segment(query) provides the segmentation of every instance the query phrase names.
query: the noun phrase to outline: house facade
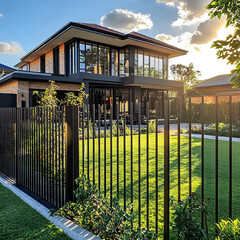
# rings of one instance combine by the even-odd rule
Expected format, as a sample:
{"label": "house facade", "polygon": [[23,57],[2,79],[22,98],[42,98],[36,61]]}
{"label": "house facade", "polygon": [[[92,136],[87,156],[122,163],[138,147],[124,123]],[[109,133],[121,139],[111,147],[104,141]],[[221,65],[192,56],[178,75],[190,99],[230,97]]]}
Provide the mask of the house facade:
{"label": "house facade", "polygon": [[94,24],[87,24],[70,22],[49,38],[23,57],[15,67],[19,69],[5,76],[0,79],[0,93],[16,93],[17,107],[24,107],[35,106],[37,101],[32,93],[36,90],[40,91],[45,89],[49,84],[49,80],[55,81],[59,87],[58,92],[59,98],[62,98],[66,92],[73,91],[77,91],[80,85],[84,82],[86,91],[89,95],[88,100],[89,103],[100,104],[106,103],[108,112],[111,103],[115,107],[118,101],[120,105],[120,111],[123,111],[123,103],[125,103],[127,114],[130,110],[129,103],[134,102],[134,112],[136,112],[138,102],[141,102],[142,110],[144,112],[146,101],[150,102],[150,111],[154,113],[155,105],[155,101],[158,100],[163,104],[164,98],[170,94],[181,97],[183,93],[183,85],[181,82],[168,79],[168,63],[169,59],[180,56],[185,55],[187,51],[135,32],[126,34]]}

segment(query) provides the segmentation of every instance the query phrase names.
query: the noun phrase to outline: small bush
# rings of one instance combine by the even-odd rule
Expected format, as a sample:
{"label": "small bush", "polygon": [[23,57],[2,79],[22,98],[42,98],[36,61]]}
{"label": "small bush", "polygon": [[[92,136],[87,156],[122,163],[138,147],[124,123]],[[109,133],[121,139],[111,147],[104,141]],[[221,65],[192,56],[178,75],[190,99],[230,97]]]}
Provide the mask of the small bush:
{"label": "small bush", "polygon": [[[208,239],[207,234],[208,236],[207,225],[207,215],[206,204],[202,205],[197,196],[195,193],[191,193],[193,195],[184,201],[180,201],[180,202],[174,200],[174,198],[171,198],[171,206],[172,204],[174,210],[173,217],[173,222],[172,229],[175,239],[186,240],[206,240]],[[196,216],[197,211],[198,212],[202,212],[204,214],[204,218],[205,222],[206,232],[202,229],[200,223],[199,225],[199,220]]]}
{"label": "small bush", "polygon": [[240,240],[240,222],[237,218],[236,220],[230,220],[226,221],[222,220],[221,221],[220,223],[216,224],[219,231],[218,238],[217,236],[216,240]]}
{"label": "small bush", "polygon": [[143,239],[150,240],[157,239],[154,233],[146,229],[139,229],[141,228],[133,229],[133,220],[134,216],[131,212],[131,207],[128,207],[126,211],[123,210],[119,204],[117,199],[114,198],[111,206],[105,197],[104,199],[98,191],[96,186],[92,186],[89,180],[83,175],[82,177],[77,179],[75,183],[79,186],[74,192],[76,199],[76,203],[69,202],[63,207],[56,211],[55,214],[69,219],[75,222],[79,225],[84,228],[101,238],[106,239],[122,239],[126,240]]}

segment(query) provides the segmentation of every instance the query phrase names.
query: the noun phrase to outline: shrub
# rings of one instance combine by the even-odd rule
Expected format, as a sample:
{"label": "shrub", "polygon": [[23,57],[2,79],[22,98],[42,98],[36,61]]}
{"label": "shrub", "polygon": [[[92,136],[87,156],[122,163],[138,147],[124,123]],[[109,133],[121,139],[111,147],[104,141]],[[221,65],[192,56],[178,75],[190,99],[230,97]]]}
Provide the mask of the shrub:
{"label": "shrub", "polygon": [[[176,239],[187,240],[191,239],[192,240],[206,240],[208,239],[207,234],[208,236],[207,217],[207,212],[206,205],[204,204],[202,205],[197,196],[195,193],[192,193],[192,196],[188,198],[184,201],[181,200],[180,202],[174,200],[174,198],[171,198],[171,206],[172,204],[174,210],[173,217],[173,223],[172,227],[173,235],[174,235]],[[204,214],[206,232],[202,229],[200,223],[199,225],[199,220],[196,216],[197,211]]]}
{"label": "shrub", "polygon": [[216,240],[240,240],[240,222],[237,218],[236,220],[230,220],[226,221],[222,220],[221,221],[220,223],[216,224],[219,231],[218,238],[217,236]]}
{"label": "shrub", "polygon": [[133,220],[134,216],[131,212],[131,207],[128,207],[126,211],[123,210],[119,204],[116,198],[113,199],[112,207],[109,203],[105,197],[104,199],[98,191],[96,186],[91,184],[89,180],[83,176],[77,179],[75,183],[79,186],[74,192],[76,199],[76,203],[69,202],[63,207],[56,211],[55,214],[60,216],[65,217],[75,222],[82,227],[88,230],[99,237],[105,239],[123,239],[128,240],[133,239],[157,239],[154,233],[146,229],[139,229],[141,228],[133,229]]}

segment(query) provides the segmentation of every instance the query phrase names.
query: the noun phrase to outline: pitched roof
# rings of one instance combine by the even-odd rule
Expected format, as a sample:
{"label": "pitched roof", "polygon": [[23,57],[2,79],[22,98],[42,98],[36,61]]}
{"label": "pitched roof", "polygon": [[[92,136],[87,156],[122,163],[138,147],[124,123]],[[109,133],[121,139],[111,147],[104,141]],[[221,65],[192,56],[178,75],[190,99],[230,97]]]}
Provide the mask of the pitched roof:
{"label": "pitched roof", "polygon": [[0,63],[0,69],[12,70],[16,70],[15,69]]}
{"label": "pitched roof", "polygon": [[80,24],[80,25],[95,29],[95,30],[99,30],[108,32],[109,33],[118,34],[120,36],[125,36],[125,34],[121,32],[117,31],[113,29],[108,28],[103,26],[101,26],[97,24],[85,23],[80,23],[82,22],[76,24]]}
{"label": "pitched roof", "polygon": [[62,41],[66,41],[63,36],[68,30],[73,29],[85,30],[86,31],[104,35],[116,38],[120,40],[125,40],[129,39],[135,41],[140,41],[144,43],[153,45],[173,51],[178,53],[177,56],[183,55],[187,53],[188,51],[181,49],[158,40],[135,32],[132,32],[127,34],[102,26],[96,24],[86,23],[70,22],[67,24],[47,39],[31,51],[21,58],[21,62],[17,64],[16,63],[15,67],[20,67],[20,64],[25,62],[27,58],[34,54],[36,52],[42,49],[48,45],[49,44],[55,41],[57,42],[56,38],[57,39],[62,37]]}
{"label": "pitched roof", "polygon": [[197,88],[204,87],[216,86],[223,85],[232,85],[232,83],[230,81],[230,76],[229,74],[225,74],[223,75],[219,75],[212,78],[201,81],[193,86]]}

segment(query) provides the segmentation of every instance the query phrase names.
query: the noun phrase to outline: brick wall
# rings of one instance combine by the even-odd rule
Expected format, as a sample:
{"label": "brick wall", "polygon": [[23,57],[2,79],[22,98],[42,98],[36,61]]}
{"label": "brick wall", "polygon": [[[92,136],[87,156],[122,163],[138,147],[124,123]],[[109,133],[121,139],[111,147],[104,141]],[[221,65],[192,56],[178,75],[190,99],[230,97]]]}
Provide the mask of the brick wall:
{"label": "brick wall", "polygon": [[12,82],[5,84],[1,86],[0,87],[0,93],[13,94],[17,94],[18,92],[18,81],[12,81]]}
{"label": "brick wall", "polygon": [[26,107],[29,107],[29,82],[27,81],[18,81],[18,86],[17,103],[17,107],[21,107],[21,103],[22,101],[26,101]]}
{"label": "brick wall", "polygon": [[48,73],[53,73],[53,50],[50,51],[45,54],[45,72]]}
{"label": "brick wall", "polygon": [[[56,83],[59,88],[58,89],[58,90],[63,91],[76,91],[80,88],[81,84],[70,84],[60,83]],[[39,90],[44,90],[51,85],[49,84],[51,83],[43,82],[31,82],[29,83],[29,87],[30,89]]]}
{"label": "brick wall", "polygon": [[40,72],[40,58],[35,59],[34,61],[30,62],[30,71],[36,72]]}
{"label": "brick wall", "polygon": [[59,47],[59,72],[60,74],[64,74],[65,76],[65,45],[63,44],[62,43]]}

